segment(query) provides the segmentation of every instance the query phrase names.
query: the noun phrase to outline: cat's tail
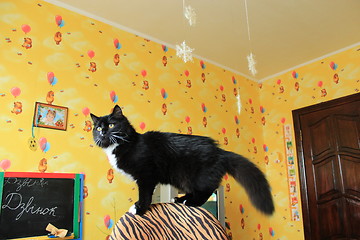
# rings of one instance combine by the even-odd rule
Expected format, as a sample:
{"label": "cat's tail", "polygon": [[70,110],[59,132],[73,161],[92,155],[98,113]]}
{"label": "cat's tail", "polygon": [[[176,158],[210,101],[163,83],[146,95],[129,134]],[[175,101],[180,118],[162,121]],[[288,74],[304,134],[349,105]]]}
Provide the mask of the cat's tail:
{"label": "cat's tail", "polygon": [[246,158],[240,155],[236,154],[232,152],[224,151],[223,156],[225,157],[227,165],[227,172],[234,177],[236,181],[240,183],[245,189],[252,203],[257,209],[266,214],[271,215],[274,211],[274,205],[270,189],[270,186],[264,174],[256,165]]}

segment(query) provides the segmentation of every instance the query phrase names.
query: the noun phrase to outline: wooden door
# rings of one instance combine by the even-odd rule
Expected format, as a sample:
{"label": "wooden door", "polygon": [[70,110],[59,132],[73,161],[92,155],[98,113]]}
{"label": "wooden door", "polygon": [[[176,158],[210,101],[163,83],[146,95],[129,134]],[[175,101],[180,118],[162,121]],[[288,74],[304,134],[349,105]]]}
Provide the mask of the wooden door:
{"label": "wooden door", "polygon": [[293,111],[295,134],[300,175],[304,228],[306,240],[360,239],[360,93]]}

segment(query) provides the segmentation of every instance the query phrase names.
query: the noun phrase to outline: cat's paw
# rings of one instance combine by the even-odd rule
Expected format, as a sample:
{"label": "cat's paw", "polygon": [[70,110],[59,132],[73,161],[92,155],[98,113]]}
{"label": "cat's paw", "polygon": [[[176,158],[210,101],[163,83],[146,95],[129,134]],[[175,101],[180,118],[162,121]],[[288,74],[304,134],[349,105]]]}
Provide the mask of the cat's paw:
{"label": "cat's paw", "polygon": [[134,205],[133,205],[129,208],[128,212],[134,215],[136,215],[137,211],[135,203]]}

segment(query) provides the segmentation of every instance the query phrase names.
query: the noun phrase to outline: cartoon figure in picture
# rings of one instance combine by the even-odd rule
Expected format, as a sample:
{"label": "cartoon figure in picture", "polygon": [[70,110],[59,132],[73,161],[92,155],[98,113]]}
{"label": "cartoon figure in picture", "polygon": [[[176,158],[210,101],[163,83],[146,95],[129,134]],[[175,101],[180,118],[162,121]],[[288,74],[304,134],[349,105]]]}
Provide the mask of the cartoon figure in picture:
{"label": "cartoon figure in picture", "polygon": [[50,91],[47,93],[46,100],[48,104],[52,104],[54,100],[54,92],[52,91]]}
{"label": "cartoon figure in picture", "polygon": [[47,160],[46,158],[42,158],[39,163],[38,168],[38,170],[42,173],[44,173],[47,169]]}
{"label": "cartoon figure in picture", "polygon": [[264,127],[266,123],[266,120],[264,116],[261,118],[261,122]]}
{"label": "cartoon figure in picture", "polygon": [[188,126],[188,130],[187,134],[190,135],[192,135],[192,127],[190,126]]}
{"label": "cartoon figure in picture", "polygon": [[259,240],[263,240],[263,235],[260,231],[259,236]]}
{"label": "cartoon figure in picture", "polygon": [[238,139],[240,136],[240,132],[239,128],[236,128],[236,135]]}
{"label": "cartoon figure in picture", "polygon": [[149,82],[146,80],[144,80],[143,83],[143,87],[141,87],[145,90],[148,90],[149,88]]}
{"label": "cartoon figure in picture", "polygon": [[224,137],[224,145],[228,145],[228,138],[226,137]]}
{"label": "cartoon figure in picture", "polygon": [[326,89],[322,89],[321,92],[321,97],[324,97],[328,94],[327,93]]}
{"label": "cartoon figure in picture", "polygon": [[254,113],[254,107],[250,107],[250,111],[253,115]]}
{"label": "cartoon figure in picture", "polygon": [[300,88],[300,86],[299,82],[296,82],[295,85],[295,90],[298,92]]}
{"label": "cartoon figure in picture", "polygon": [[264,161],[267,166],[269,162],[269,158],[266,154]]}
{"label": "cartoon figure in picture", "polygon": [[333,81],[337,84],[339,83],[339,77],[337,73],[335,73],[333,77]]}
{"label": "cartoon figure in picture", "polygon": [[226,192],[230,192],[231,188],[230,183],[226,183],[225,193]]}
{"label": "cartoon figure in picture", "polygon": [[59,32],[56,32],[54,36],[54,40],[57,46],[58,45],[59,45],[62,40],[62,33],[58,31]]}
{"label": "cartoon figure in picture", "polygon": [[55,126],[55,122],[54,122],[56,115],[56,111],[54,110],[50,110],[50,108],[47,112],[45,117],[40,120],[46,125],[51,126]]}
{"label": "cartoon figure in picture", "polygon": [[284,87],[282,86],[280,86],[279,91],[279,93],[284,93]]}
{"label": "cartoon figure in picture", "polygon": [[204,84],[206,79],[205,77],[205,73],[202,73],[201,75],[201,79]]}
{"label": "cartoon figure in picture", "polygon": [[16,114],[17,115],[21,113],[22,113],[22,103],[20,102],[14,102],[14,107],[12,111],[11,112]]}
{"label": "cartoon figure in picture", "polygon": [[27,37],[25,39],[24,37],[24,42],[22,46],[23,47],[27,49],[28,49],[32,47],[32,39]]}
{"label": "cartoon figure in picture", "polygon": [[164,67],[166,67],[167,63],[167,57],[165,56],[163,56],[162,61]]}
{"label": "cartoon figure in picture", "polygon": [[107,179],[109,183],[113,183],[112,182],[114,178],[114,170],[111,168],[110,168],[107,173]]}
{"label": "cartoon figure in picture", "polygon": [[88,187],[84,185],[83,190],[83,197],[84,199],[88,197]]}
{"label": "cartoon figure in picture", "polygon": [[167,105],[164,103],[163,102],[162,109],[163,115],[166,115],[167,111]]}
{"label": "cartoon figure in picture", "polygon": [[186,87],[191,88],[192,86],[191,80],[187,80],[187,82]]}
{"label": "cartoon figure in picture", "polygon": [[236,97],[238,94],[237,88],[234,88],[233,91],[234,96]]}
{"label": "cartoon figure in picture", "polygon": [[114,56],[113,60],[116,67],[117,65],[118,67],[119,61],[120,63],[120,58],[119,54],[116,53]]}
{"label": "cartoon figure in picture", "polygon": [[241,220],[241,228],[244,229],[245,225],[245,221],[243,217]]}
{"label": "cartoon figure in picture", "polygon": [[202,123],[203,121],[203,126],[206,127],[207,125],[207,119],[204,115],[203,119]]}
{"label": "cartoon figure in picture", "polygon": [[92,129],[92,122],[88,120],[85,121],[85,126],[83,130],[87,132],[90,132]]}
{"label": "cartoon figure in picture", "polygon": [[97,70],[96,67],[96,63],[94,62],[90,62],[90,66],[88,70],[92,72],[95,72]]}

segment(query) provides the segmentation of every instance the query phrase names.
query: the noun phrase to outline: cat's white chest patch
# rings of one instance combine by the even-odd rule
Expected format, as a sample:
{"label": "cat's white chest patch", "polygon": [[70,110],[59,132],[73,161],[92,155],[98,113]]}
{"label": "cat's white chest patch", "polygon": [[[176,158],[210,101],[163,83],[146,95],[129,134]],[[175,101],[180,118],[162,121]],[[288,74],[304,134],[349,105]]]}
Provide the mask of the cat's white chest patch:
{"label": "cat's white chest patch", "polygon": [[117,160],[116,156],[113,152],[114,150],[118,145],[119,144],[114,144],[106,148],[103,149],[106,154],[108,158],[108,160],[111,166],[123,175],[124,175],[133,181],[134,181],[133,177],[130,175],[126,173],[121,169],[117,166]]}

